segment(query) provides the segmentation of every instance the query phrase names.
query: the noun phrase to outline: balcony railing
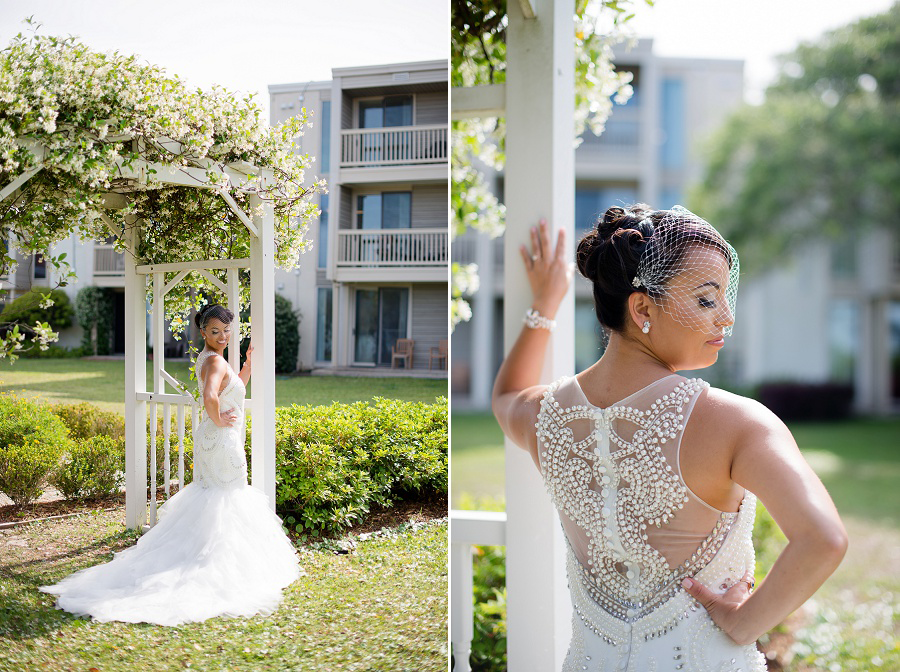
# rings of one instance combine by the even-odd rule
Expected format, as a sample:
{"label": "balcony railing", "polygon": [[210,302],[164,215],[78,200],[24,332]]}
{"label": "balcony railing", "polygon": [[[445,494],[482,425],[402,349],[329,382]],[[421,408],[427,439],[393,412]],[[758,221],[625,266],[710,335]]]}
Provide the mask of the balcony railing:
{"label": "balcony railing", "polygon": [[448,229],[390,229],[388,230],[338,230],[337,267],[429,267],[446,265],[448,260]]}
{"label": "balcony railing", "polygon": [[465,511],[453,510],[451,514],[450,536],[451,544],[451,641],[454,658],[453,672],[469,672],[470,667],[469,659],[474,629],[472,545],[506,546],[506,512]]}
{"label": "balcony railing", "polygon": [[124,275],[125,267],[125,263],[124,254],[115,250],[112,245],[95,245],[94,250],[94,276],[119,276]]}
{"label": "balcony railing", "polygon": [[371,129],[350,129],[341,131],[341,167],[373,167],[412,164],[447,163],[447,125],[424,125],[422,126],[394,127]]}

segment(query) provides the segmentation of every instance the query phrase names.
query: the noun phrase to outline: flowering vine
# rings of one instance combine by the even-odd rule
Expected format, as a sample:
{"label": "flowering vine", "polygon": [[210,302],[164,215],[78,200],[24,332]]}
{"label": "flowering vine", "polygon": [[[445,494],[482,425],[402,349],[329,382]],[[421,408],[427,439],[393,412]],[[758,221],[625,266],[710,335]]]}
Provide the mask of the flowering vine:
{"label": "flowering vine", "polygon": [[[221,194],[227,195],[249,216],[251,193],[272,205],[275,217],[275,264],[282,269],[293,269],[310,243],[304,238],[310,222],[320,214],[310,197],[326,188],[323,178],[305,179],[314,159],[296,152],[295,140],[312,124],[306,110],[276,127],[269,126],[251,95],[242,97],[217,86],[209,90],[191,89],[158,67],[140,62],[137,56],[94,51],[73,37],[41,36],[30,18],[31,35],[18,34],[0,54],[0,189],[36,169],[34,175],[0,203],[0,240],[7,240],[8,250],[0,244],[0,275],[7,275],[16,267],[15,251],[23,255],[42,254],[59,269],[60,286],[74,277],[63,256],[53,256],[53,246],[75,233],[83,239],[103,240],[115,232],[117,248],[144,264],[249,256],[251,234]],[[166,295],[166,312],[176,332],[184,326],[187,313],[208,298],[223,300],[216,285],[196,273]],[[164,185],[152,169],[141,180],[131,170],[139,161],[186,169],[197,179],[197,187]],[[0,341],[0,351],[13,358],[23,342],[10,331]],[[234,186],[224,172],[226,166],[248,176]],[[119,210],[106,207],[113,193],[128,204]],[[134,250],[129,250],[125,241],[132,229],[137,233]],[[249,287],[243,272],[242,304],[249,302]]]}

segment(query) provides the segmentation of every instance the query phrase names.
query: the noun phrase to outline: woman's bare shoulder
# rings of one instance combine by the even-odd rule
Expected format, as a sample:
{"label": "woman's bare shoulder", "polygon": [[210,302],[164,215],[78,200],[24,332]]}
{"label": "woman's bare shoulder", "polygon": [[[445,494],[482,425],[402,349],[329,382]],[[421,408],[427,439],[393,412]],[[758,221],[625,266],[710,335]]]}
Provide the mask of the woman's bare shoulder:
{"label": "woman's bare shoulder", "polygon": [[718,388],[710,386],[698,399],[693,415],[701,420],[704,425],[721,428],[736,438],[744,438],[776,432],[786,431],[785,425],[774,413],[761,403],[753,399]]}

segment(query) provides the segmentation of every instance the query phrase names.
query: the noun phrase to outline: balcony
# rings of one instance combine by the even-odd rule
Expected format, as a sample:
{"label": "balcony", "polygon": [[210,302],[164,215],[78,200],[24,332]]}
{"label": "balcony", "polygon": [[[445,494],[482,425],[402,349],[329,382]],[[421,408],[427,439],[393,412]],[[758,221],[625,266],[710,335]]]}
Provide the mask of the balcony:
{"label": "balcony", "polygon": [[94,244],[94,260],[93,267],[94,285],[101,286],[124,287],[124,279],[125,263],[124,254],[115,250],[114,245],[102,244]]}
{"label": "balcony", "polygon": [[335,279],[344,281],[373,280],[398,280],[447,281],[448,245],[448,229],[417,229],[355,230],[338,230],[336,270]]}
{"label": "balcony", "polygon": [[447,125],[424,125],[414,126],[341,130],[341,181],[345,183],[386,180],[446,180],[448,163]]}

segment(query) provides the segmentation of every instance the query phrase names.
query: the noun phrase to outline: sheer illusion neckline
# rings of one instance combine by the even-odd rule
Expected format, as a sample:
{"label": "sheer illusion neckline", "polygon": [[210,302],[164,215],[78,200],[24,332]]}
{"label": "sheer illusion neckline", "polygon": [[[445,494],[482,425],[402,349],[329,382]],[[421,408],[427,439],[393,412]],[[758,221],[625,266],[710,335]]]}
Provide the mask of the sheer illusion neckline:
{"label": "sheer illusion neckline", "polygon": [[589,400],[585,391],[577,377],[578,376],[572,376],[576,386],[587,405],[596,410],[603,411],[616,407],[620,407],[633,398],[657,385],[664,380],[668,380],[674,377],[681,378],[679,374],[672,373],[667,375],[648,384],[625,397],[617,401],[606,406],[599,406],[594,404]]}

